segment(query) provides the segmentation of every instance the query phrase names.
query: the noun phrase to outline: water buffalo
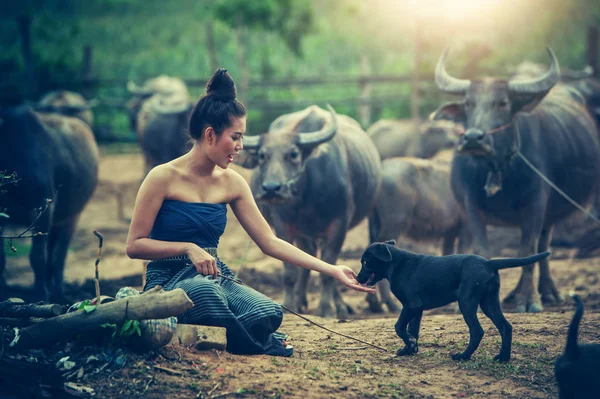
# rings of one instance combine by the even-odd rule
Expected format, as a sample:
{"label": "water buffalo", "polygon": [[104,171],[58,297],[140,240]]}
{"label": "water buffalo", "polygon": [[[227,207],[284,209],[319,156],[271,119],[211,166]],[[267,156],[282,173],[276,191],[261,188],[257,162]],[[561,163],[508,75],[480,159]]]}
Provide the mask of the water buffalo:
{"label": "water buffalo", "polygon": [[[546,251],[549,245],[554,224],[577,209],[551,187],[527,165],[521,156],[528,160],[541,172],[576,202],[584,204],[590,200],[595,189],[600,171],[600,148],[595,124],[583,103],[572,96],[570,91],[559,87],[552,89],[560,78],[558,62],[553,52],[548,49],[552,61],[550,69],[541,77],[509,80],[490,78],[471,80],[460,79],[450,76],[445,70],[446,50],[439,59],[435,75],[437,85],[442,91],[463,96],[463,101],[443,104],[436,113],[435,118],[447,118],[462,123],[466,130],[459,140],[451,171],[451,184],[453,192],[464,213],[475,240],[476,253],[489,257],[486,224],[520,226],[521,236],[518,254],[523,256]],[[549,272],[549,263],[547,259],[539,261],[540,269],[538,290],[542,298],[535,292],[533,278],[533,265],[524,267],[518,286],[505,298],[505,303],[515,303],[517,311],[539,312],[543,309],[541,303],[557,303],[561,299]]]}
{"label": "water buffalo", "polygon": [[[370,242],[380,242],[395,238],[401,244],[400,236],[404,236],[417,241],[442,242],[441,251],[443,255],[454,254],[455,244],[458,238],[458,253],[465,253],[471,242],[471,237],[460,215],[460,209],[452,193],[450,185],[450,174],[451,158],[441,154],[431,159],[422,159],[410,157],[393,158],[382,161],[382,182],[373,211],[369,217],[369,228]],[[395,302],[389,294],[389,283],[382,286],[380,281],[378,286],[383,301],[391,312],[397,310]],[[381,306],[374,295],[367,295],[367,301],[372,312],[381,312]]]}
{"label": "water buffalo", "polygon": [[162,75],[145,83],[141,88],[130,82],[127,89],[134,94],[134,98],[128,102],[128,107],[131,129],[135,131],[144,155],[146,172],[155,166],[169,161],[185,153],[189,148],[188,138],[185,133],[192,105],[185,83],[180,79]]}
{"label": "water buffalo", "polygon": [[[246,157],[245,167],[258,164],[253,174],[251,184],[254,195],[261,209],[279,237],[314,255],[321,249],[321,259],[335,265],[347,232],[368,215],[373,205],[380,182],[380,160],[377,151],[369,137],[355,120],[343,115],[338,116],[330,106],[330,114],[317,106],[312,106],[303,110],[278,117],[270,126],[268,132],[259,136],[245,136],[243,148],[256,154],[252,157]],[[284,306],[296,311],[306,311],[306,290],[309,271],[285,263],[284,272]],[[331,304],[333,300],[337,317],[346,317],[349,309],[342,299],[332,278],[321,275],[321,294],[318,314],[327,317],[333,316]]]}
{"label": "water buffalo", "polygon": [[88,101],[81,95],[72,91],[62,90],[57,90],[45,94],[34,107],[36,111],[45,113],[52,112],[80,119],[85,122],[88,126],[92,127],[94,121],[91,109],[96,103],[96,101]]}
{"label": "water buffalo", "polygon": [[455,124],[445,120],[429,121],[421,121],[410,119],[403,120],[381,120],[375,123],[367,130],[367,134],[371,137],[380,155],[382,160],[395,157],[406,157],[431,158],[441,150],[451,148],[456,144],[456,137],[459,129]]}
{"label": "water buffalo", "polygon": [[[97,181],[99,152],[93,135],[88,125],[78,119],[52,114],[38,114],[28,107],[23,106],[0,109],[0,135],[2,142],[0,149],[0,171],[10,174],[15,173],[18,181],[14,184],[3,188],[4,192],[0,197],[0,207],[10,218],[0,218],[0,223],[26,227],[31,226],[33,233],[48,233],[33,236],[29,258],[35,275],[34,298],[64,303],[63,288],[63,278],[64,264],[69,244],[75,230],[79,215],[94,191]],[[3,245],[0,254],[0,286],[6,287],[5,273],[6,260]]]}

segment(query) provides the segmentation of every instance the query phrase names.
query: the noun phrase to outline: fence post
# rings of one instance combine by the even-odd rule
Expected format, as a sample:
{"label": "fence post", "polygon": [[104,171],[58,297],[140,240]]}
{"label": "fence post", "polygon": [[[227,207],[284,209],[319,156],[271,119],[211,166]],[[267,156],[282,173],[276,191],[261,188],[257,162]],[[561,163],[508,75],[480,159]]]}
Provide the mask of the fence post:
{"label": "fence post", "polygon": [[415,29],[414,48],[414,58],[412,86],[411,95],[411,118],[415,121],[420,121],[420,81],[421,47],[421,25],[420,21],[417,21]]}
{"label": "fence post", "polygon": [[359,96],[360,100],[358,107],[358,113],[360,122],[364,129],[367,129],[371,122],[371,114],[372,114],[370,98],[372,91],[372,85],[367,79],[370,75],[370,65],[368,57],[363,55],[361,58],[361,78],[359,84],[360,88],[360,92]]}
{"label": "fence post", "polygon": [[597,78],[600,77],[600,71],[598,70],[600,67],[598,60],[599,39],[600,33],[599,35],[600,25],[590,25],[587,30],[586,51],[586,60],[587,64],[593,68],[593,76]]}

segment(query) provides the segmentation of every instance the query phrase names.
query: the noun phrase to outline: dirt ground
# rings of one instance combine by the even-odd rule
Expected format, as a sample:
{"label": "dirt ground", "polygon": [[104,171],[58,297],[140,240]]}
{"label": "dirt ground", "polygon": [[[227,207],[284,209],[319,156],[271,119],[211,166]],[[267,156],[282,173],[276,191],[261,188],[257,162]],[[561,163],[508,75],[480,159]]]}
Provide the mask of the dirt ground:
{"label": "dirt ground", "polygon": [[[491,360],[499,349],[500,337],[491,322],[480,313],[480,320],[486,333],[479,348],[469,362],[454,362],[449,355],[463,350],[468,340],[468,330],[461,316],[452,305],[426,313],[422,322],[419,353],[411,357],[395,357],[395,351],[402,345],[394,330],[397,314],[368,314],[364,293],[344,291],[344,298],[357,312],[348,320],[325,319],[309,314],[309,318],[330,328],[385,348],[386,352],[328,332],[290,314],[286,314],[281,330],[289,335],[296,353],[289,359],[264,356],[237,356],[221,351],[199,351],[193,348],[167,347],[156,353],[138,354],[77,342],[15,356],[17,360],[35,357],[41,367],[47,364],[57,378],[38,377],[35,372],[22,374],[15,381],[5,363],[0,370],[0,398],[35,397],[67,397],[66,393],[56,387],[56,380],[66,380],[94,389],[95,397],[202,398],[381,398],[556,398],[557,394],[553,372],[553,362],[563,349],[573,307],[570,298],[558,306],[546,308],[542,314],[505,313],[514,328],[512,358],[509,364],[497,364]],[[66,293],[73,301],[91,298],[95,295],[93,281],[98,239],[91,233],[95,228],[105,236],[100,267],[100,285],[103,294],[112,295],[122,286],[142,287],[142,261],[127,259],[125,250],[128,222],[143,169],[141,154],[130,147],[125,153],[104,147],[100,175],[101,182],[81,217],[76,236],[70,250],[65,271]],[[219,248],[220,257],[248,284],[278,301],[282,300],[280,284],[283,267],[281,262],[263,255],[244,232],[230,210],[228,225]],[[580,332],[580,342],[600,342],[600,258],[570,259],[570,249],[554,248],[551,269],[558,288],[565,296],[571,290],[577,291],[587,305]],[[363,223],[348,233],[340,262],[359,271],[359,257],[368,242],[367,224]],[[32,285],[33,275],[28,265],[27,246],[25,242],[17,254],[8,258],[7,276],[9,284],[16,286]],[[513,256],[520,233],[514,229],[492,229],[491,240],[499,256]],[[519,268],[501,271],[503,297],[515,286],[520,275]],[[81,368],[79,373],[60,371],[55,365],[59,359],[69,355]],[[310,312],[314,312],[318,298],[318,278],[312,278],[309,299]],[[436,247],[431,244],[402,242],[414,251],[436,253]],[[123,220],[119,218],[116,192],[122,192]],[[251,173],[240,170],[247,178]]]}

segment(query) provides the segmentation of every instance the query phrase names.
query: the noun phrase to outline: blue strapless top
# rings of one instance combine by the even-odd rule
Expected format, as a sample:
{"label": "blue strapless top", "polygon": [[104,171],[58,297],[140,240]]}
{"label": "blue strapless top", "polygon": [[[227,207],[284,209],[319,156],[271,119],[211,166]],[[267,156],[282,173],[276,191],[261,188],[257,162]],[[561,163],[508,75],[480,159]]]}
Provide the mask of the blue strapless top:
{"label": "blue strapless top", "polygon": [[214,247],[218,246],[219,240],[225,229],[227,218],[226,216],[227,212],[226,204],[198,203],[199,202],[192,203],[175,200],[164,200],[162,205],[158,213],[149,238],[166,241],[179,242],[191,242],[197,244],[200,248]]}

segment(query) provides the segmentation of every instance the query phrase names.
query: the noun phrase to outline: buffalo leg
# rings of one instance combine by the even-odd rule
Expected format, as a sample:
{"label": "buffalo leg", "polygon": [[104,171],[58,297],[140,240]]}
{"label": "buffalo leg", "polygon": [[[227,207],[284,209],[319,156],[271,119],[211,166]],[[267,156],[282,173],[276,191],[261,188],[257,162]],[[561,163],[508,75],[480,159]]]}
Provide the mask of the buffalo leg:
{"label": "buffalo leg", "polygon": [[484,257],[484,258],[489,259],[489,246],[487,236],[487,230],[486,225],[483,219],[481,211],[477,209],[470,199],[467,199],[466,204],[467,222],[468,228],[472,235],[474,242],[474,253]]}
{"label": "buffalo leg", "polygon": [[[295,303],[299,312],[305,312],[308,310],[307,291],[310,274],[310,270],[308,269],[299,268],[298,273],[298,280],[295,285],[294,292]],[[315,240],[302,237],[297,240],[298,247],[307,253],[315,257],[317,253],[317,245]]]}
{"label": "buffalo leg", "polygon": [[[300,312],[299,306],[295,303],[295,286],[300,276],[300,271],[297,266],[284,262],[283,283],[283,305],[293,311]],[[282,221],[277,218],[273,218],[272,223],[276,232],[276,236],[294,245],[294,237],[289,226],[286,226]]]}
{"label": "buffalo leg", "polygon": [[60,226],[54,226],[51,231],[50,236],[49,254],[50,260],[49,265],[50,278],[47,283],[50,286],[51,300],[58,303],[67,303],[63,290],[64,270],[68,247],[74,233],[78,218],[74,218],[70,221]]}
{"label": "buffalo leg", "polygon": [[32,238],[32,243],[29,256],[31,266],[34,272],[34,292],[33,297],[37,300],[49,301],[49,291],[47,283],[48,251],[48,235],[37,235]]}
{"label": "buffalo leg", "polygon": [[[513,301],[516,305],[515,311],[519,313],[526,312],[538,313],[543,310],[540,298],[537,291],[534,286],[533,274],[535,264],[523,266],[520,280],[517,286],[507,297],[504,303],[509,303]],[[537,244],[542,232],[543,220],[543,216],[545,213],[544,201],[536,202],[529,212],[524,211],[523,215],[530,215],[530,217],[526,218],[521,229],[522,234],[518,254],[519,258],[533,255],[538,247]]]}
{"label": "buffalo leg", "polygon": [[[398,305],[396,301],[391,293],[390,284],[387,279],[382,279],[378,284],[378,288],[381,298],[381,302],[385,303],[387,307],[389,312],[396,312],[400,311],[400,307]],[[367,295],[375,296],[371,294]]]}
{"label": "buffalo leg", "polygon": [[[331,305],[334,301],[336,311],[335,316],[342,319],[347,317],[352,310],[343,300],[338,290],[338,284],[334,278],[321,274],[320,278],[321,284],[321,292],[318,315],[322,317],[334,317]],[[328,239],[325,240],[321,249],[322,255],[322,260],[333,265],[335,265],[343,244],[345,238],[346,228],[345,224],[341,221],[346,219],[344,218],[335,221],[328,227]]]}
{"label": "buffalo leg", "polygon": [[[549,270],[549,257],[539,260],[539,281],[538,290],[541,296],[542,302],[544,304],[559,304],[561,301],[560,295],[555,285]],[[553,226],[546,226],[542,231],[538,245],[538,252],[544,252],[548,250],[552,234]]]}

